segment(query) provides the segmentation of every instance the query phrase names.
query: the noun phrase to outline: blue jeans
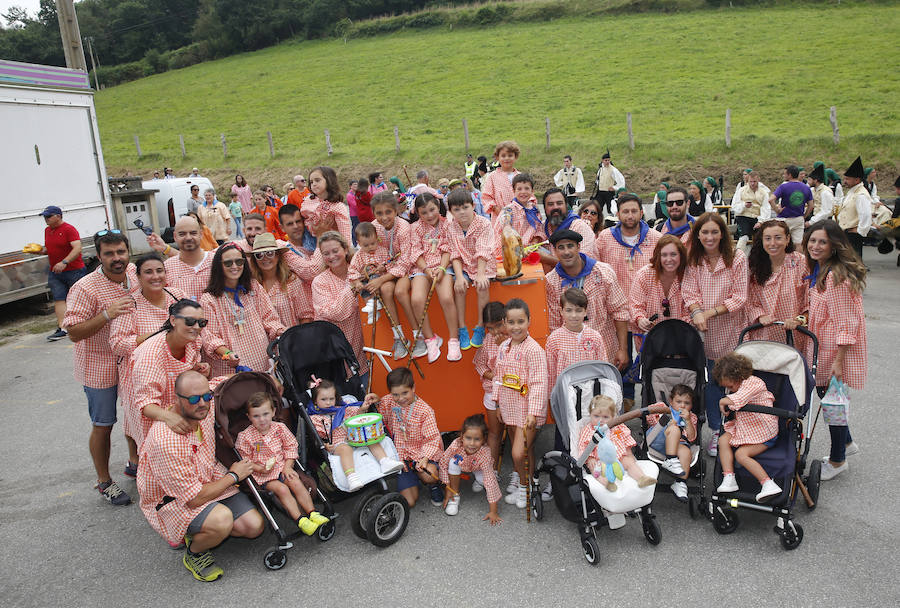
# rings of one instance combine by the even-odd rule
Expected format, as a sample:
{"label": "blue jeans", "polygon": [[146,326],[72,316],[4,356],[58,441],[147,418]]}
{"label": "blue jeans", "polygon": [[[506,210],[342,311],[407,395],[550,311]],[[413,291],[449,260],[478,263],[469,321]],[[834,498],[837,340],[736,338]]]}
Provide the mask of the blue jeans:
{"label": "blue jeans", "polygon": [[841,463],[845,461],[846,455],[846,447],[848,443],[852,442],[852,438],[849,430],[849,426],[837,426],[829,425],[829,429],[831,437],[831,445],[829,458],[832,462]]}
{"label": "blue jeans", "polygon": [[351,230],[352,244],[357,247],[357,238],[355,229],[360,222],[358,216],[351,216]]}
{"label": "blue jeans", "polygon": [[719,408],[719,402],[725,395],[724,388],[717,384],[713,378],[712,372],[715,361],[708,358],[707,367],[709,380],[705,388],[704,396],[707,419],[707,423],[711,431],[717,431],[721,426],[721,414]]}
{"label": "blue jeans", "polygon": [[56,273],[51,270],[48,275],[48,285],[51,292],[51,296],[54,301],[66,301],[69,289],[79,280],[87,274],[87,268],[84,267],[80,269],[67,270],[60,273]]}
{"label": "blue jeans", "polygon": [[236,238],[242,238],[243,234],[241,225],[242,223],[242,217],[233,217],[235,224],[235,234]]}

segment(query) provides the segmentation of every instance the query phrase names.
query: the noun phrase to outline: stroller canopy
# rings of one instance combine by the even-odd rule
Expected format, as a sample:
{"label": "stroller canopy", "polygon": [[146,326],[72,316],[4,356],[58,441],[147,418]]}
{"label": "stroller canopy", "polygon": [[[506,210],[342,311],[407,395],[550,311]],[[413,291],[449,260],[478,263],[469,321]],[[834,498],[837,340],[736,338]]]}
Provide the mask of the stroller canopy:
{"label": "stroller canopy", "polygon": [[[804,358],[796,349],[783,343],[766,341],[750,341],[739,344],[734,351],[747,357],[752,361],[754,370],[765,380],[776,401],[776,407],[798,412],[805,415],[809,408],[814,387],[814,380],[806,365]],[[771,378],[782,375],[787,381],[786,386],[773,386]],[[787,394],[787,389],[791,390],[793,395]]]}
{"label": "stroller canopy", "polygon": [[335,382],[341,394],[352,394],[361,399],[359,382],[347,382],[359,374],[359,364],[352,347],[340,329],[334,324],[324,321],[315,321],[310,323],[292,327],[286,330],[272,346],[277,349],[275,357],[286,386],[288,397],[296,403],[306,403],[305,393],[307,384],[313,374],[319,378],[326,378]]}
{"label": "stroller canopy", "polygon": [[622,405],[621,374],[611,363],[599,361],[581,361],[568,366],[559,376],[552,390],[550,398],[552,412],[559,432],[567,449],[571,452],[571,446],[577,444],[580,428],[579,421],[588,416],[588,406],[594,396],[600,394],[607,395],[615,401],[618,410]]}
{"label": "stroller canopy", "polygon": [[215,414],[217,428],[216,439],[216,454],[219,461],[228,468],[237,460],[233,450],[238,434],[249,426],[250,422],[244,408],[249,397],[256,392],[265,392],[269,394],[275,407],[275,420],[290,425],[290,411],[282,406],[282,398],[272,377],[265,373],[252,371],[238,373],[218,385],[214,392]]}

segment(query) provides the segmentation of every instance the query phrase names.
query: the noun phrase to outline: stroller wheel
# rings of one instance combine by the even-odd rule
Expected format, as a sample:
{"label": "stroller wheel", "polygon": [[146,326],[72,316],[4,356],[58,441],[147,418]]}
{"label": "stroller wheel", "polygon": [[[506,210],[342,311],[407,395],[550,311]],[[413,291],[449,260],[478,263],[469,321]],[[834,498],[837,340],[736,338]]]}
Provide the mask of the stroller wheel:
{"label": "stroller wheel", "polygon": [[404,497],[397,492],[390,492],[379,497],[372,505],[366,527],[368,540],[374,545],[380,547],[390,546],[402,536],[408,523],[409,517],[409,506]]}
{"label": "stroller wheel", "polygon": [[331,521],[320,526],[317,531],[317,536],[320,541],[325,542],[330,540],[334,537],[336,530],[335,522]]}
{"label": "stroller wheel", "polygon": [[661,541],[662,536],[660,527],[653,515],[642,515],[642,524],[643,532],[648,542],[652,545],[658,545]]}
{"label": "stroller wheel", "polygon": [[351,527],[354,533],[360,538],[364,540],[368,540],[366,525],[373,505],[382,495],[382,489],[375,487],[364,489],[357,501],[351,517]]}
{"label": "stroller wheel", "polygon": [[276,548],[268,551],[264,556],[264,564],[267,569],[272,570],[280,570],[286,563],[287,557],[285,552]]}
{"label": "stroller wheel", "polygon": [[599,564],[600,558],[599,547],[596,539],[592,537],[589,537],[582,540],[583,555],[588,563],[595,566]]}
{"label": "stroller wheel", "polygon": [[739,520],[736,512],[730,508],[718,506],[714,509],[713,518],[713,525],[716,532],[723,535],[730,534],[736,530],[739,524]]}
{"label": "stroller wheel", "polygon": [[807,510],[812,511],[817,507],[820,490],[822,460],[814,459],[811,464],[809,474],[805,481],[809,495],[813,503],[812,506],[807,505]]}
{"label": "stroller wheel", "polygon": [[803,537],[803,527],[789,520],[781,533],[780,539],[782,546],[785,550],[792,550],[797,548],[802,543]]}
{"label": "stroller wheel", "polygon": [[539,488],[537,491],[532,490],[531,497],[531,503],[530,508],[532,509],[532,513],[535,519],[539,521],[543,519],[543,502],[541,496]]}

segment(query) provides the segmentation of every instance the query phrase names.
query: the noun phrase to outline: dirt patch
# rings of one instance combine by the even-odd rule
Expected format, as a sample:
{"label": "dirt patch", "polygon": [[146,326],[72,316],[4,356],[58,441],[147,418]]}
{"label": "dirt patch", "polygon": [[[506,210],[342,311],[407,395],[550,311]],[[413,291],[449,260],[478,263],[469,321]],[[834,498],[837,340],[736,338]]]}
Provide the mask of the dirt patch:
{"label": "dirt patch", "polygon": [[37,296],[2,305],[0,311],[0,345],[5,344],[16,336],[32,334],[50,334],[57,327],[56,318],[52,311],[52,303],[49,307],[45,296]]}

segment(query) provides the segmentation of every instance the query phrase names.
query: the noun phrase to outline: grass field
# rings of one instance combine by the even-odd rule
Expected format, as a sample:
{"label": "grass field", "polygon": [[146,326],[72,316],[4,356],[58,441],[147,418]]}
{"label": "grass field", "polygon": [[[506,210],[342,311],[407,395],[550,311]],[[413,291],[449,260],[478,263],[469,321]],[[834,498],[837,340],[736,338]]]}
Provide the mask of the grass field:
{"label": "grass field", "polygon": [[[341,168],[383,167],[398,173],[401,164],[440,168],[460,165],[464,151],[461,119],[467,118],[472,152],[488,154],[498,139],[515,138],[523,148],[522,165],[546,177],[566,151],[590,167],[609,145],[622,169],[631,168],[648,184],[665,175],[750,164],[776,166],[792,160],[806,164],[819,157],[840,170],[858,153],[892,180],[900,150],[900,79],[895,68],[900,25],[898,5],[856,5],[759,9],[726,9],[674,14],[644,14],[448,31],[439,29],[363,39],[292,43],[179,70],[100,91],[96,97],[104,155],[111,173],[169,165],[180,173],[194,165],[211,174],[278,175],[281,184],[293,170],[325,162]],[[833,147],[828,111],[836,105],[842,143]],[[732,148],[724,147],[725,109],[732,109]],[[636,149],[627,149],[626,112],[632,112]],[[329,128],[335,155],[326,157],[323,129]],[[552,147],[545,151],[545,116],[551,119]],[[272,131],[277,156],[270,160],[265,131]],[[223,161],[219,134],[227,135],[229,157]],[[145,158],[139,160],[132,141],[139,134]],[[177,135],[183,134],[189,157],[182,160]],[[395,152],[393,126],[400,129],[401,153]]]}

